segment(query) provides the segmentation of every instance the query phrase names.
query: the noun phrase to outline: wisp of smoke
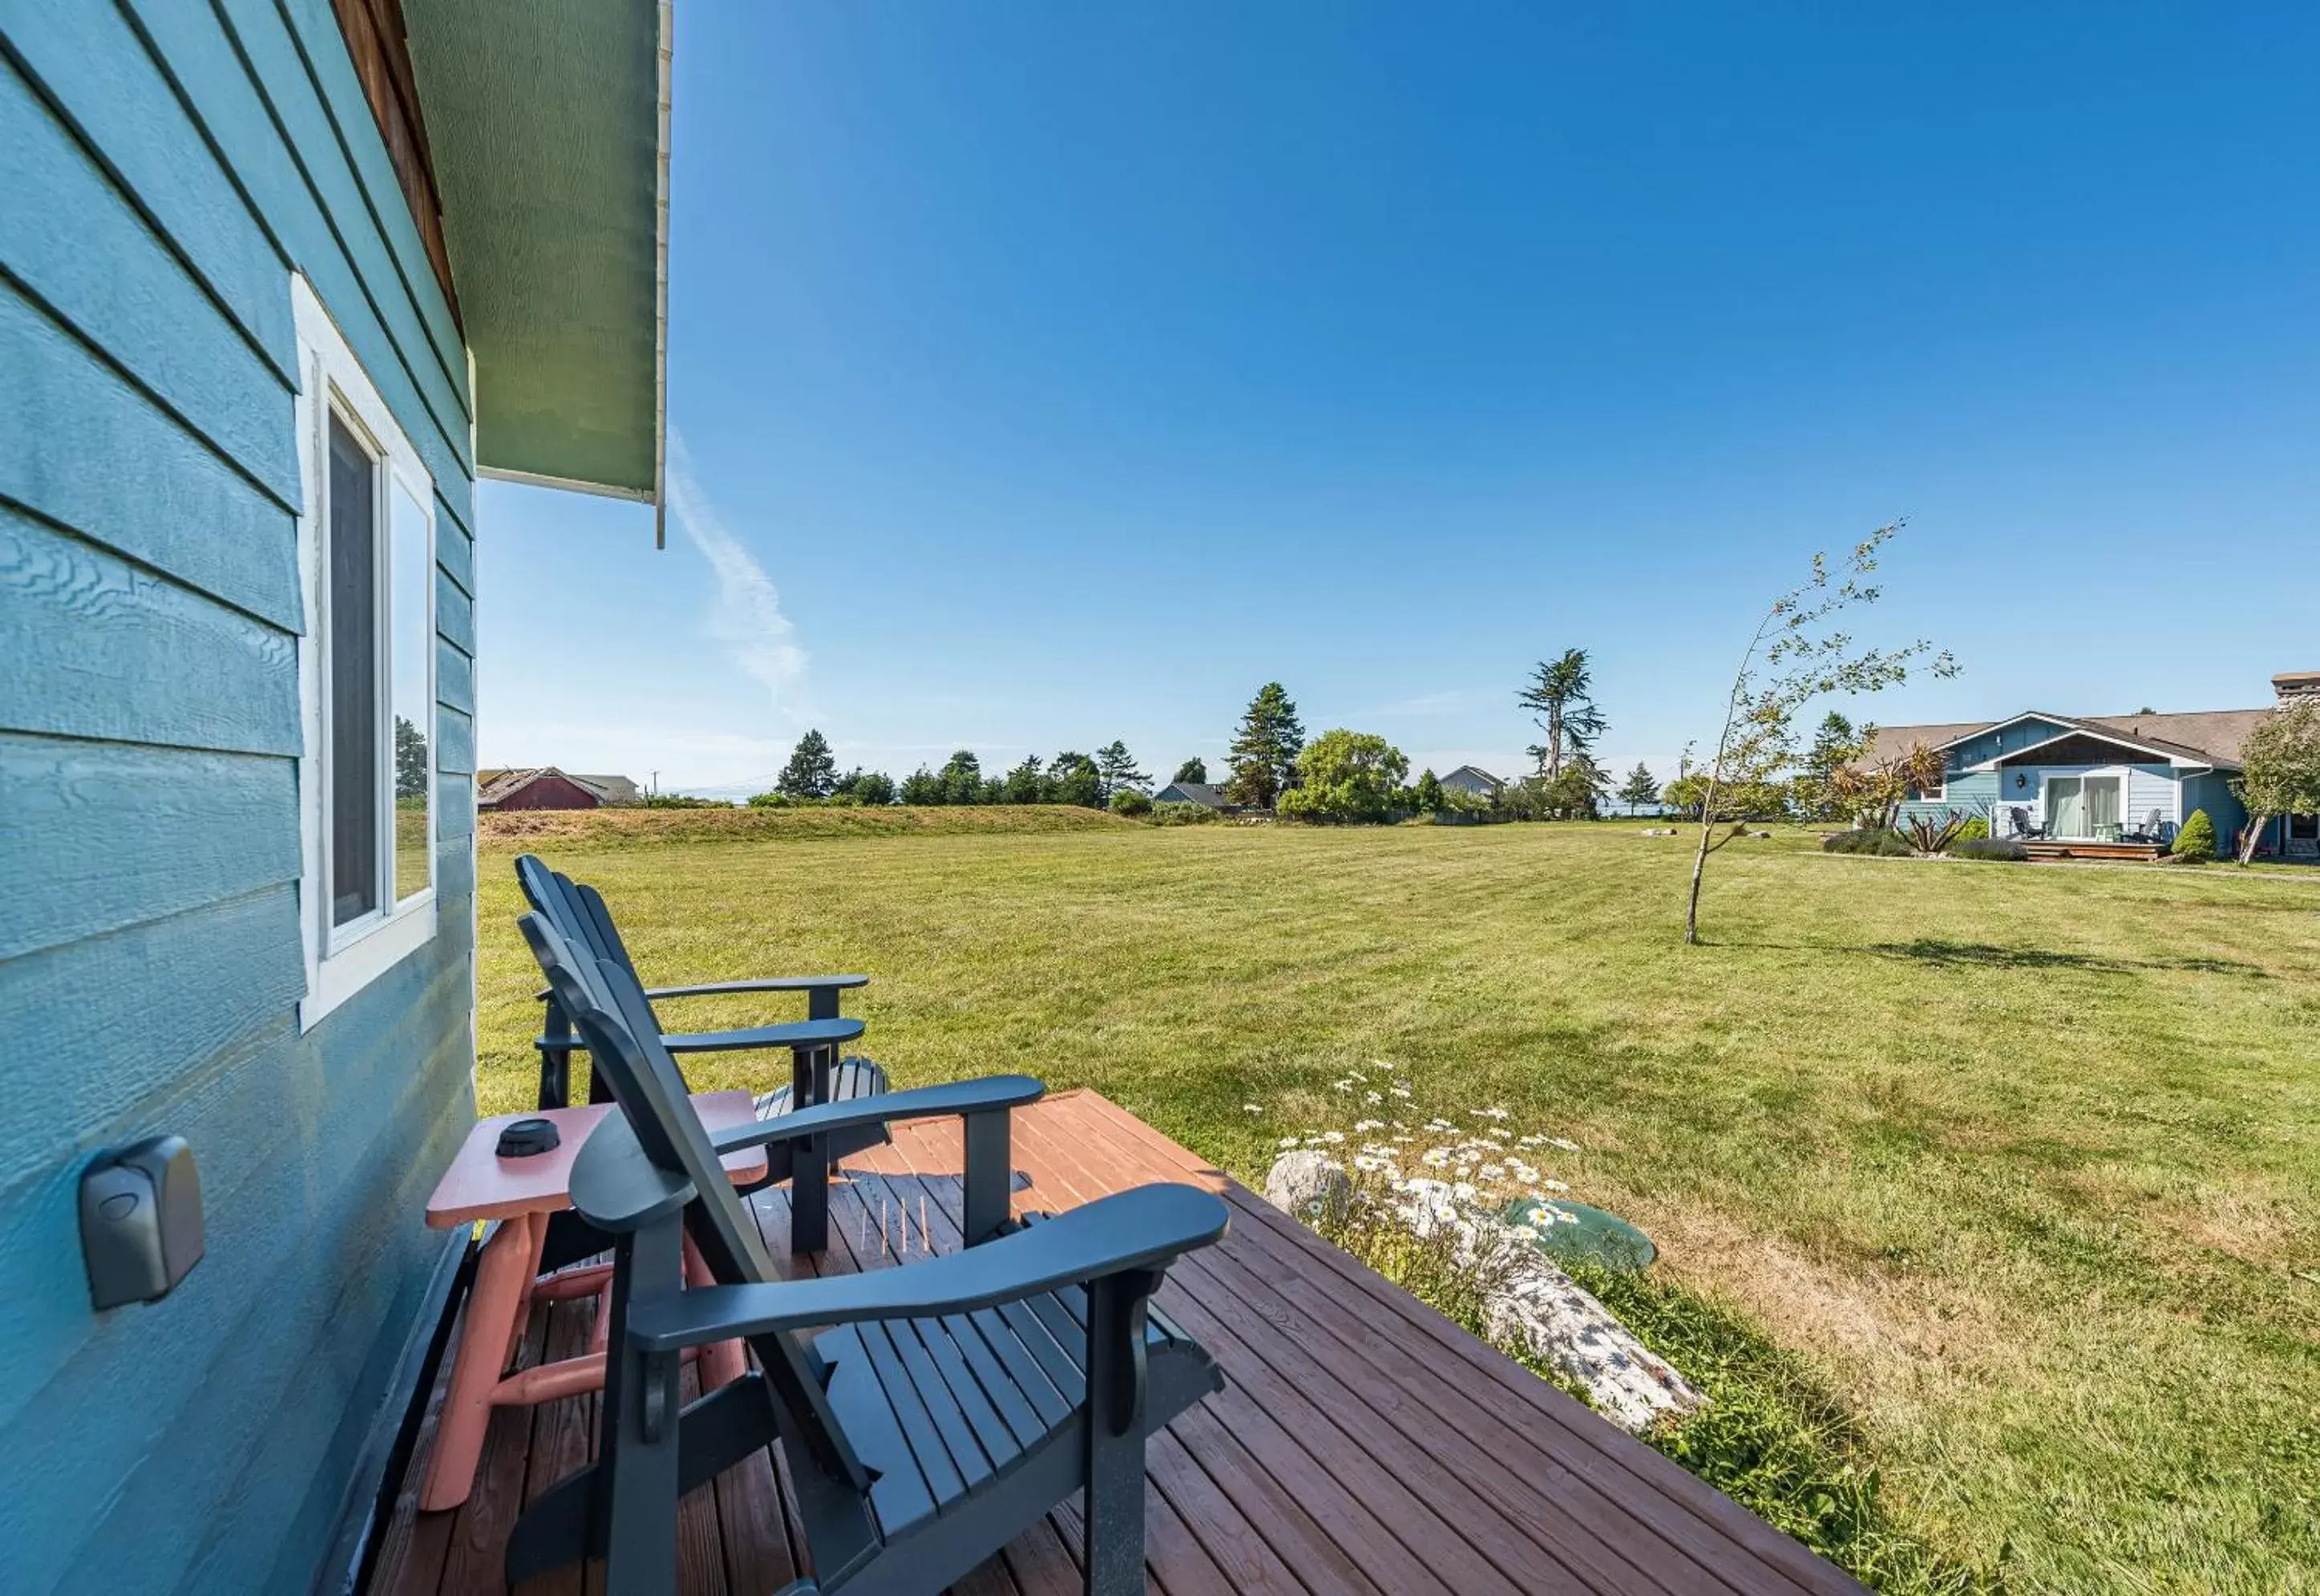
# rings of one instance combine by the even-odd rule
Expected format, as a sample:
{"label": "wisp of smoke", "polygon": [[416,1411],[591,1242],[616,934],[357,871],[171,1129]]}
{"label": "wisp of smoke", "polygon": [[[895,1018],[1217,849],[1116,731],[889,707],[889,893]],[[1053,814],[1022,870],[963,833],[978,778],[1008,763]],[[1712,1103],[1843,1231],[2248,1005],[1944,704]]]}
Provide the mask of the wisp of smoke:
{"label": "wisp of smoke", "polygon": [[671,517],[690,543],[710,563],[718,588],[705,630],[736,665],[766,689],[777,710],[793,711],[807,661],[806,652],[793,639],[793,627],[783,612],[777,588],[761,564],[722,521],[700,488],[681,439],[672,431],[668,440],[666,486]]}

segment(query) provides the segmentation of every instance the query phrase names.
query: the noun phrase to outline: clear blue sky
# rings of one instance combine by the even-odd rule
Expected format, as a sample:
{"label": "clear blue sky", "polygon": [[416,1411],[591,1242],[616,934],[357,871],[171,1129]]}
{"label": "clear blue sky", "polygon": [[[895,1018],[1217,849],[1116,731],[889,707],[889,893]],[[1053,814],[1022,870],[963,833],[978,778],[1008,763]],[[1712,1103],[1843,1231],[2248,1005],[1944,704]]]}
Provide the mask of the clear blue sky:
{"label": "clear blue sky", "polygon": [[809,723],[853,762],[903,772],[967,745],[991,764],[1124,738],[1149,771],[1218,754],[1253,689],[1280,678],[1315,731],[1341,723],[1387,734],[1419,764],[1514,766],[1531,732],[1511,700],[1531,661],[1574,645],[1594,656],[1615,769],[1705,737],[1754,613],[1825,548],[1909,517],[1865,634],[1949,646],[1965,674],[1884,695],[1880,721],[2259,705],[2272,671],[2320,667],[2320,9],[2299,7],[1886,7],[710,3],[677,12],[670,385],[683,489],[663,554],[637,507],[494,484],[482,489],[482,754],[702,787],[769,776]]}

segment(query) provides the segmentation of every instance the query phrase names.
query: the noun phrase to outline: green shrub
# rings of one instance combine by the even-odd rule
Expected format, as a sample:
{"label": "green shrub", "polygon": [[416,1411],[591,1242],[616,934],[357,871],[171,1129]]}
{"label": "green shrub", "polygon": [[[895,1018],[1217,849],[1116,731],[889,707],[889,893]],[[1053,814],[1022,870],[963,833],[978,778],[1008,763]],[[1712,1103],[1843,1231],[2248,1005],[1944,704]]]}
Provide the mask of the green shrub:
{"label": "green shrub", "polygon": [[1956,840],[1961,842],[1988,839],[1990,835],[1989,821],[1983,817],[1977,816],[1965,821],[1957,835]]}
{"label": "green shrub", "polygon": [[732,808],[736,807],[730,800],[697,797],[677,793],[650,793],[640,800],[637,807],[659,810],[685,809]]}
{"label": "green shrub", "polygon": [[1991,839],[1985,836],[1966,839],[1953,845],[1949,851],[1949,857],[1989,861],[2021,862],[2028,859],[2028,850],[2022,842],[2014,839]]}
{"label": "green shrub", "polygon": [[749,808],[790,808],[794,802],[788,794],[776,791],[770,791],[751,795],[747,802]]}
{"label": "green shrub", "polygon": [[1825,852],[1885,857],[1914,857],[1916,850],[1895,831],[1880,828],[1860,828],[1832,834],[1825,838],[1822,845]]}
{"label": "green shrub", "polygon": [[1167,802],[1152,806],[1151,816],[1153,822],[1159,825],[1188,825],[1211,823],[1220,820],[1220,814],[1202,804],[1190,802]]}
{"label": "green shrub", "polygon": [[1111,812],[1121,816],[1137,817],[1151,814],[1155,806],[1150,796],[1139,790],[1130,787],[1124,787],[1111,793],[1109,804]]}
{"label": "green shrub", "polygon": [[2194,810],[2180,827],[2173,841],[2171,852],[2177,858],[2191,863],[2210,862],[2216,856],[2216,838],[2212,821],[2204,810]]}

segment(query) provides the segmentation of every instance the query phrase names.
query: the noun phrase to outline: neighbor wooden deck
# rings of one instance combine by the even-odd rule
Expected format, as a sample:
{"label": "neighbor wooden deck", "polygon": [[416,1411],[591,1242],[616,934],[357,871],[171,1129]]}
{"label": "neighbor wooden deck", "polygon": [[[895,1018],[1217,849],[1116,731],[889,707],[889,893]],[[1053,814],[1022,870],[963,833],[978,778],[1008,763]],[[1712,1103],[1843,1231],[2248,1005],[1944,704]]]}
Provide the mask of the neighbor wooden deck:
{"label": "neighbor wooden deck", "polygon": [[2160,844],[2144,842],[2034,839],[2024,842],[2029,858],[2040,860],[2068,859],[2098,859],[2152,862],[2160,858],[2165,851]]}
{"label": "neighbor wooden deck", "polygon": [[[1345,1256],[1100,1095],[1070,1092],[1017,1115],[1018,1209],[1062,1209],[1142,1181],[1189,1180],[1223,1192],[1234,1207],[1228,1238],[1175,1267],[1159,1300],[1224,1366],[1229,1389],[1174,1423],[1148,1451],[1150,1587],[1177,1596],[1222,1592],[1491,1592],[1860,1591],[1850,1578]],[[432,1414],[385,1537],[371,1590],[376,1596],[501,1591],[501,1549],[515,1512],[588,1455],[598,1398],[496,1412],[472,1498],[457,1511],[421,1515],[414,1505]],[[955,1124],[901,1128],[895,1146],[849,1162],[854,1183],[833,1191],[834,1246],[823,1271],[885,1266],[957,1245],[959,1145]],[[738,1466],[682,1504],[682,1590],[763,1596],[799,1575],[800,1542],[775,1449]],[[979,1596],[1066,1596],[1080,1590],[1074,1507],[1068,1505],[954,1589]],[[521,1358],[557,1358],[585,1347],[594,1303],[582,1300],[535,1317]],[[778,1188],[753,1198],[775,1258],[786,1261],[786,1202]],[[532,1582],[526,1592],[601,1591],[600,1565]]]}

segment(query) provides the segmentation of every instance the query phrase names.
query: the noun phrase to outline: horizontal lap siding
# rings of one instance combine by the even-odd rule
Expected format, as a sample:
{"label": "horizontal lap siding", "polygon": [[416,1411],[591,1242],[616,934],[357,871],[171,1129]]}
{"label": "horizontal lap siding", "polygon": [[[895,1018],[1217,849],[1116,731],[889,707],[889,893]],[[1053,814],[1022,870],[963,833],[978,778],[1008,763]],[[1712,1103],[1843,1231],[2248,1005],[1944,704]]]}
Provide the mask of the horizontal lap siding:
{"label": "horizontal lap siding", "polygon": [[[473,503],[465,356],[324,0],[14,0],[0,11],[0,1043],[19,1086],[0,1099],[0,1588],[302,1591],[309,1584],[442,1239],[419,1224],[422,1198],[471,1113]],[[437,938],[304,1035],[299,929],[297,460],[292,270],[305,274],[438,482],[441,826]],[[167,1300],[95,1314],[87,1302],[75,1207],[78,1170],[102,1147],[165,1130],[188,1137],[203,1173],[208,1254]]]}

